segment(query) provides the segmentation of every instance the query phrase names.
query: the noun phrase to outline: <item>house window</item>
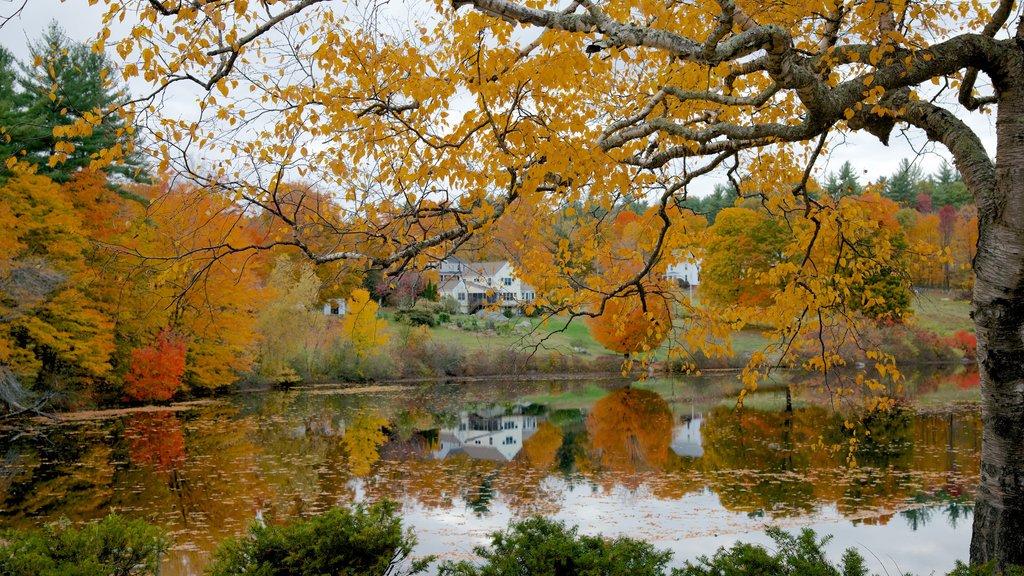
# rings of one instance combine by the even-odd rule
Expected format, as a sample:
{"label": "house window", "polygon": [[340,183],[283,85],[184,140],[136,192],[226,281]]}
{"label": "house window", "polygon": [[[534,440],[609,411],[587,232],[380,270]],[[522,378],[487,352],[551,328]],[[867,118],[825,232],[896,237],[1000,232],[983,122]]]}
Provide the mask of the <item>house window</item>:
{"label": "house window", "polygon": [[333,302],[330,306],[330,314],[333,315],[339,315],[340,313],[340,307],[337,302]]}
{"label": "house window", "polygon": [[516,298],[515,297],[514,293],[508,292],[502,292],[501,296],[503,300],[513,300]]}
{"label": "house window", "polygon": [[466,299],[466,293],[462,292],[460,292],[457,294],[459,302],[460,301],[465,301]]}
{"label": "house window", "polygon": [[505,286],[511,286],[512,284],[512,278],[510,277],[505,277],[501,278],[501,283]]}

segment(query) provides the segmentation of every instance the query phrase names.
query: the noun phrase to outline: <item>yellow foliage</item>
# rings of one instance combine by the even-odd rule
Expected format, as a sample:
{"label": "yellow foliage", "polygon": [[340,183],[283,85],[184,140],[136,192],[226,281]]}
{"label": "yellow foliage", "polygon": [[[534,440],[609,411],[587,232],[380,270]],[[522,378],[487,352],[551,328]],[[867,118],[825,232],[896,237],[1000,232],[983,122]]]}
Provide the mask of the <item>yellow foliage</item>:
{"label": "yellow foliage", "polygon": [[363,358],[388,341],[389,336],[386,320],[377,318],[378,304],[371,299],[367,291],[363,289],[355,289],[347,301],[348,308],[342,320],[342,333],[351,340],[358,357]]}

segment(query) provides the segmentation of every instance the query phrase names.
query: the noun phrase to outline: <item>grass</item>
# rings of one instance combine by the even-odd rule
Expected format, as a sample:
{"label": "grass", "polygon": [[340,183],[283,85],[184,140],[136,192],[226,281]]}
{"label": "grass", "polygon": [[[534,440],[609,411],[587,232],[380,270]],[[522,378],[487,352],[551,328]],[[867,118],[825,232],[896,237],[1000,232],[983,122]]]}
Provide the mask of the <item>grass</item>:
{"label": "grass", "polygon": [[[593,340],[585,323],[578,318],[566,326],[566,317],[556,317],[544,323],[541,319],[517,317],[510,320],[514,327],[525,320],[531,322],[531,331],[527,334],[510,334],[504,335],[484,330],[476,332],[441,325],[431,329],[432,337],[459,346],[468,351],[510,348],[528,351],[532,346],[539,345],[542,350],[553,350],[566,354],[579,354],[581,349],[584,355],[591,356],[614,354]],[[458,320],[466,320],[471,316],[457,315],[452,318],[453,323]]]}
{"label": "grass", "polygon": [[[513,325],[517,325],[525,320],[531,322],[531,331],[527,334],[499,334],[493,330],[472,331],[443,325],[430,329],[435,340],[447,342],[469,352],[509,349],[527,351],[538,345],[538,352],[553,351],[590,358],[606,355],[619,356],[614,352],[606,349],[592,338],[585,322],[578,318],[567,324],[567,316],[546,319],[517,317],[510,320]],[[942,291],[922,291],[913,301],[914,316],[912,321],[915,325],[947,338],[960,330],[974,331],[970,316],[971,302],[953,299]],[[738,357],[744,358],[764,347],[767,342],[759,329],[746,329],[733,336],[733,350]],[[665,360],[669,343],[656,352],[656,360]],[[453,323],[459,320],[464,322],[473,317],[466,315],[456,315],[451,319]],[[476,319],[482,325],[483,321]]]}
{"label": "grass", "polygon": [[947,337],[961,330],[974,331],[973,323],[970,317],[971,305],[969,301],[953,299],[942,291],[922,291],[913,301],[914,317],[913,322],[918,326],[942,336]]}

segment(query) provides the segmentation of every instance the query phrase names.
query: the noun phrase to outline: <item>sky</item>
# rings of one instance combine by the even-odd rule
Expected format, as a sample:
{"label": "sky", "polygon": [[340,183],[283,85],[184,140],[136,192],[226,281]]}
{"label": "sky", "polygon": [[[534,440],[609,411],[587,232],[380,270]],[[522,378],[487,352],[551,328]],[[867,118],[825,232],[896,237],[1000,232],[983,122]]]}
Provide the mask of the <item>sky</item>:
{"label": "sky", "polygon": [[[895,173],[902,158],[909,158],[927,174],[936,171],[943,161],[948,161],[949,157],[945,150],[928,142],[921,131],[913,130],[900,131],[898,127],[893,133],[888,148],[873,137],[864,133],[855,133],[833,138],[830,144],[831,155],[820,160],[817,166],[821,173],[836,171],[848,160],[856,169],[863,184]],[[50,20],[56,20],[73,39],[89,40],[100,28],[102,3],[92,6],[85,0],[29,0],[21,13],[0,30],[0,44],[12,51],[19,58],[25,59],[27,41],[38,37]],[[970,112],[962,109],[954,109],[955,113],[973,127],[994,158],[995,152],[995,138],[994,117]],[[0,0],[0,18],[8,15],[21,4],[23,0]],[[713,177],[700,185],[694,192],[700,195],[710,192],[715,182]],[[951,93],[942,97],[947,103],[955,103],[955,95]],[[409,6],[401,1],[391,6]]]}

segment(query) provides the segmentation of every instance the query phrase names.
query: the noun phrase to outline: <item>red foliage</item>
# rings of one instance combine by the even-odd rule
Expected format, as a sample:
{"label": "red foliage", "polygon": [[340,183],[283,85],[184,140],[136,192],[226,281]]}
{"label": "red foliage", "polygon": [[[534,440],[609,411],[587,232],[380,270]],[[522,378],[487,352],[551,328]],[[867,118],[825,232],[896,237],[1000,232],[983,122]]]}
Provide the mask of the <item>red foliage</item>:
{"label": "red foliage", "polygon": [[960,330],[951,337],[950,341],[950,345],[963,351],[967,359],[975,359],[977,352],[977,343],[975,334],[969,332],[965,330]]}
{"label": "red foliage", "polygon": [[149,414],[135,414],[129,417],[124,434],[129,443],[129,458],[134,464],[149,465],[160,471],[169,471],[186,458],[183,425],[173,413],[151,413]]}
{"label": "red foliage", "polygon": [[960,388],[965,390],[980,387],[980,372],[976,371],[967,371],[957,376],[956,381],[956,385]]}
{"label": "red foliage", "polygon": [[927,194],[921,193],[917,195],[917,209],[919,213],[926,214],[933,212],[933,204],[932,197]]}
{"label": "red foliage", "polygon": [[131,399],[141,401],[168,401],[181,386],[185,368],[186,345],[184,339],[170,330],[164,328],[149,347],[132,350],[130,368],[125,377],[125,393]]}

